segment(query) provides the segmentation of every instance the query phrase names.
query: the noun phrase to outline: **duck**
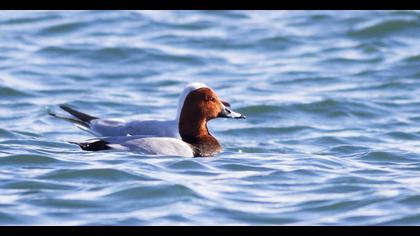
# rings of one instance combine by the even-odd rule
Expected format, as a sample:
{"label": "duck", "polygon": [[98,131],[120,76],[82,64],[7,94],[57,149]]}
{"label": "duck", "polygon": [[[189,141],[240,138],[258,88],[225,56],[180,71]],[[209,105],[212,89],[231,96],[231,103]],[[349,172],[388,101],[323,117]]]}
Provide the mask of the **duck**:
{"label": "duck", "polygon": [[71,142],[78,145],[82,149],[88,151],[112,150],[136,152],[144,154],[155,155],[192,157],[212,157],[222,152],[223,148],[219,142],[209,131],[207,126],[207,122],[219,118],[224,118],[245,119],[245,116],[228,108],[211,88],[207,87],[202,87],[190,90],[185,97],[181,107],[178,119],[178,128],[180,139],[172,137],[159,137],[152,135],[113,136],[96,139],[85,142]]}
{"label": "duck", "polygon": [[[164,120],[138,120],[126,121],[122,119],[104,119],[81,112],[65,104],[59,105],[60,108],[70,114],[71,117],[64,116],[51,112],[48,113],[56,118],[60,118],[72,122],[79,128],[97,137],[129,136],[147,135],[159,137],[171,137],[181,139],[179,132],[178,127],[181,112],[186,96],[192,91],[202,88],[209,88],[206,84],[199,82],[193,82],[186,85],[179,97],[177,107],[177,113],[175,118]],[[229,107],[231,106],[228,102],[221,100],[224,106]]]}

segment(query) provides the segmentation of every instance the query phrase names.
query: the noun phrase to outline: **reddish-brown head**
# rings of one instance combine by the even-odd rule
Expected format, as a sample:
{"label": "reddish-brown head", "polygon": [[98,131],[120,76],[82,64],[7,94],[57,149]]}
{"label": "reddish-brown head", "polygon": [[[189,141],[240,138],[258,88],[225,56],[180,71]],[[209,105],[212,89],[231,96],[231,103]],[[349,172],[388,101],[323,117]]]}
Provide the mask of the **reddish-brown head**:
{"label": "reddish-brown head", "polygon": [[218,117],[235,118],[246,118],[238,113],[234,112],[228,108],[229,104],[219,99],[218,95],[210,88],[204,87],[205,88],[200,88],[190,92],[187,96],[183,105],[181,113],[181,117],[189,119],[204,119],[207,121]]}
{"label": "reddish-brown head", "polygon": [[215,92],[211,89],[207,87],[201,88],[193,91],[188,94],[185,100],[181,115],[182,118],[184,112],[189,117],[193,116],[199,119],[211,120],[217,117],[224,107],[222,103]]}

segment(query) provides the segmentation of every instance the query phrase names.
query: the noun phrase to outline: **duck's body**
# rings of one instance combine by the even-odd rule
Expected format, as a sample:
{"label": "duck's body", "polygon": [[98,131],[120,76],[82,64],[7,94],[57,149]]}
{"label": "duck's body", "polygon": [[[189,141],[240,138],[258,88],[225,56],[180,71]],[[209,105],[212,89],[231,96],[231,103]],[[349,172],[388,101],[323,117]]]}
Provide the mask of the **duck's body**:
{"label": "duck's body", "polygon": [[161,121],[142,121],[122,122],[99,119],[77,111],[66,106],[62,106],[62,108],[77,118],[82,126],[94,133],[111,137],[108,137],[93,141],[81,143],[76,143],[84,150],[94,151],[114,149],[115,150],[137,152],[154,155],[178,156],[191,157],[208,157],[216,155],[224,150],[219,142],[209,132],[207,126],[207,122],[212,119],[220,117],[231,118],[245,118],[244,116],[231,110],[225,106],[225,102],[221,101],[213,90],[207,87],[202,87],[202,84],[195,84],[186,87],[180,99],[182,106],[178,108],[177,118],[175,120]]}

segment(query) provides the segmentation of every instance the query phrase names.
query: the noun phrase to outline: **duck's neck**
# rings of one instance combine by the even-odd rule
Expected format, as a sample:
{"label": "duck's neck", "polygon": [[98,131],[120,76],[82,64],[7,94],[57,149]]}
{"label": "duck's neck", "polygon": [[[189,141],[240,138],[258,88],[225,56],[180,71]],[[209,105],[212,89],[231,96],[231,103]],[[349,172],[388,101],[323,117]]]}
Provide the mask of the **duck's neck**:
{"label": "duck's neck", "polygon": [[207,157],[213,156],[221,152],[222,148],[217,139],[212,136],[209,132],[207,126],[207,119],[195,119],[190,117],[189,119],[180,119],[179,125],[179,129],[180,135],[183,141],[186,142],[192,146],[194,152],[194,156],[198,156]]}

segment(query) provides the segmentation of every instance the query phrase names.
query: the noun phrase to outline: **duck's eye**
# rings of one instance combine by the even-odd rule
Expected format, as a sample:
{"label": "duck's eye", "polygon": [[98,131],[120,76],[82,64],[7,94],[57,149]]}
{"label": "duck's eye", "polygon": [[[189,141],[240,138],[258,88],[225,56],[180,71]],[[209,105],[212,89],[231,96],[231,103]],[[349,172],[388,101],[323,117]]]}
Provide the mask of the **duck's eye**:
{"label": "duck's eye", "polygon": [[214,97],[210,96],[206,96],[206,100],[209,101],[214,101]]}

